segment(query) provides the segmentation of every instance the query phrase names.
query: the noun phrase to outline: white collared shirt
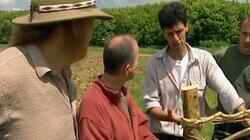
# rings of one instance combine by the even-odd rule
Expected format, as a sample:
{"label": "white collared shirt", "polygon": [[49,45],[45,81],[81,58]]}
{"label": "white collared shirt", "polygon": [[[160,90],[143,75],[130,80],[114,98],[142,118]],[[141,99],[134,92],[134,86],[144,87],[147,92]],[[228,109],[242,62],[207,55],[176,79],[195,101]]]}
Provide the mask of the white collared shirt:
{"label": "white collared shirt", "polygon": [[[198,86],[198,95],[200,102],[201,113],[204,115],[205,113],[205,98],[204,93],[207,82],[211,84],[219,95],[220,101],[224,108],[228,112],[233,112],[238,106],[244,102],[244,100],[238,96],[237,92],[232,85],[227,79],[217,64],[212,56],[209,52],[191,47],[187,44],[188,48],[188,65],[180,84],[176,83],[167,66],[170,65],[168,59],[166,51],[167,47],[154,55],[150,57],[146,71],[145,75],[145,79],[143,97],[144,103],[147,111],[153,107],[157,107],[162,108],[163,111],[167,111],[167,109],[171,107],[175,112],[181,116],[183,116],[183,105],[181,95],[181,87],[191,84]],[[151,126],[150,124],[151,130],[155,133],[165,133],[178,136],[183,136],[183,131],[181,126],[176,124],[176,123],[164,121],[159,121],[151,118],[150,120]]]}
{"label": "white collared shirt", "polygon": [[177,84],[177,85],[181,85],[181,82],[187,69],[188,65],[188,51],[181,60],[176,60],[172,59],[170,55],[167,54],[168,57],[167,58],[169,63],[167,63],[166,68],[167,70],[168,68],[171,72],[171,76],[172,75],[174,79]]}

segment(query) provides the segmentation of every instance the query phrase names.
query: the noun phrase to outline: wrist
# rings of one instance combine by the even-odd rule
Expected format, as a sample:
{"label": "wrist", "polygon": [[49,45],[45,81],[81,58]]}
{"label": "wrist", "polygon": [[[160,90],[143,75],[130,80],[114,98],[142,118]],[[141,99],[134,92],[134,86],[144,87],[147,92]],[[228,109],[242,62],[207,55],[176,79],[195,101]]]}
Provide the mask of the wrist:
{"label": "wrist", "polygon": [[183,121],[183,120],[182,116],[177,123],[178,125],[182,125]]}
{"label": "wrist", "polygon": [[182,123],[183,119],[183,118],[178,115],[174,112],[171,111],[173,110],[168,110],[168,114],[167,112],[165,117],[166,119],[164,120],[171,122],[177,123],[179,125]]}
{"label": "wrist", "polygon": [[183,120],[184,119],[178,116],[177,115],[174,119],[173,117],[173,122],[174,122],[179,125],[182,124]]}
{"label": "wrist", "polygon": [[243,103],[238,106],[235,112],[245,111],[246,110],[246,106],[244,101]]}

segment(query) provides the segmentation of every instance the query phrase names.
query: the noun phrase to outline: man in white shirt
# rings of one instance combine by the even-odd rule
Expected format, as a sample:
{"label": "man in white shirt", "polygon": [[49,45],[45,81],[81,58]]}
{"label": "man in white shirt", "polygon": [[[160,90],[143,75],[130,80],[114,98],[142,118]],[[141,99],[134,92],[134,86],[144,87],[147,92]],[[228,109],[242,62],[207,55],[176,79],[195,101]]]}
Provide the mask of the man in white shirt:
{"label": "man in white shirt", "polygon": [[181,87],[189,85],[196,85],[198,88],[198,94],[202,116],[205,114],[205,98],[204,93],[207,82],[210,83],[219,94],[220,101],[224,108],[228,113],[231,112],[244,110],[245,108],[243,99],[239,97],[235,89],[227,79],[219,67],[210,53],[206,51],[193,48],[186,42],[186,35],[189,28],[186,8],[184,5],[178,2],[171,2],[163,7],[158,14],[158,19],[161,27],[168,42],[168,46],[151,57],[149,61],[145,76],[144,93],[143,98],[147,112],[151,117],[151,129],[159,139],[183,139],[183,130],[181,125],[183,114],[183,106],[181,92]]}

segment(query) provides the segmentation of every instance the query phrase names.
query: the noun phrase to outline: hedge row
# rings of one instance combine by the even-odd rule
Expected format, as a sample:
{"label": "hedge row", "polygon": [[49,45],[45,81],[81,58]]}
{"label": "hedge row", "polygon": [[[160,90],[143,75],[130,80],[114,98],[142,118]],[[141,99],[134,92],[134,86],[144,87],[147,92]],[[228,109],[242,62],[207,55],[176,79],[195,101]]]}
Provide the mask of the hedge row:
{"label": "hedge row", "polygon": [[11,19],[12,19],[19,16],[23,15],[27,13],[27,11],[4,11],[0,10],[0,44],[7,44],[9,40],[9,38],[11,34]]}
{"label": "hedge row", "polygon": [[207,43],[212,42],[218,42],[219,45],[224,43],[222,42],[227,42],[233,44],[238,43],[239,35],[239,22],[245,17],[250,16],[250,3],[244,3],[228,2],[224,0],[200,0],[197,2],[190,2],[188,6],[189,6],[191,14],[190,15],[190,22],[192,26],[192,29],[189,35],[190,35],[189,40],[192,44],[197,45],[201,45],[202,47],[205,42],[204,46],[205,48]]}
{"label": "hedge row", "polygon": [[[239,22],[243,17],[250,16],[250,3],[243,3],[229,2],[225,0],[181,0],[188,6],[190,13],[190,30],[188,36],[188,40],[190,44],[195,46],[212,47],[219,47],[227,43],[238,43],[238,38],[239,28],[238,26]],[[166,44],[163,34],[158,24],[157,15],[158,11],[162,8],[165,3],[161,3],[157,4],[123,8],[103,9],[108,13],[114,16],[114,19],[109,21],[102,21],[98,20],[96,23],[92,40],[91,41],[91,45],[99,46],[103,46],[104,40],[109,37],[115,34],[124,33],[131,34],[137,38],[141,46],[162,46]],[[10,20],[15,17],[27,13],[27,11],[0,11],[0,43],[7,43],[10,32],[11,25]]]}

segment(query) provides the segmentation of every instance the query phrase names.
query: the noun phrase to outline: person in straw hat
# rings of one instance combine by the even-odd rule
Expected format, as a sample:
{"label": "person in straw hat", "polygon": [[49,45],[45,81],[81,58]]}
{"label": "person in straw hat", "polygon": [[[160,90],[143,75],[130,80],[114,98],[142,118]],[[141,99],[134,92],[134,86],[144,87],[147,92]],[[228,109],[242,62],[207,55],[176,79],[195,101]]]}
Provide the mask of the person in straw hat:
{"label": "person in straw hat", "polygon": [[0,53],[0,140],[73,140],[77,139],[77,128],[75,123],[76,97],[76,91],[71,80],[71,73],[69,66],[73,63],[81,59],[85,56],[93,29],[93,24],[95,19],[110,19],[113,17],[96,8],[94,0],[31,0],[30,11],[28,15],[23,16],[13,19],[13,28],[11,40],[11,47],[5,50]]}

